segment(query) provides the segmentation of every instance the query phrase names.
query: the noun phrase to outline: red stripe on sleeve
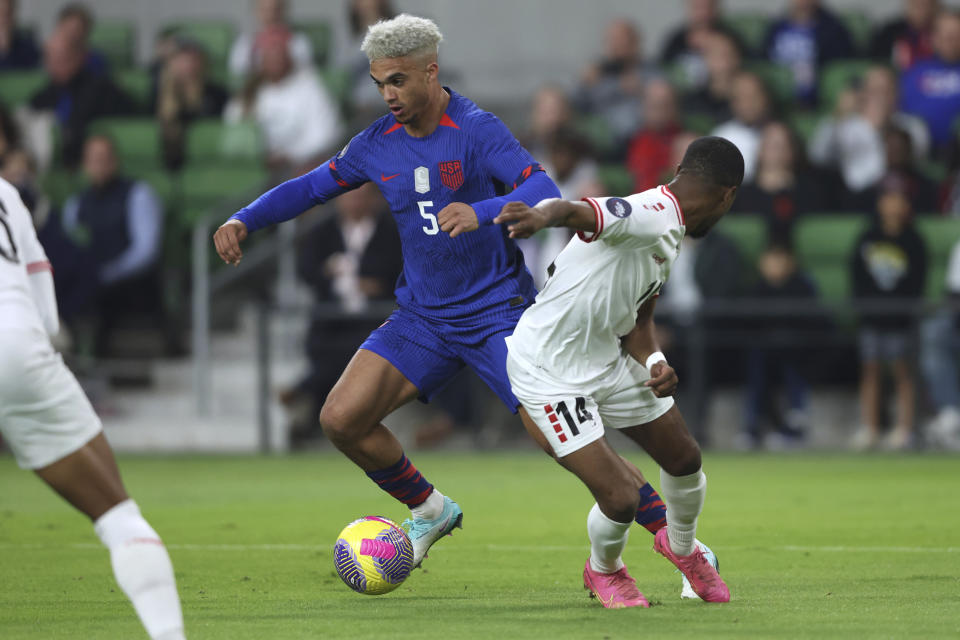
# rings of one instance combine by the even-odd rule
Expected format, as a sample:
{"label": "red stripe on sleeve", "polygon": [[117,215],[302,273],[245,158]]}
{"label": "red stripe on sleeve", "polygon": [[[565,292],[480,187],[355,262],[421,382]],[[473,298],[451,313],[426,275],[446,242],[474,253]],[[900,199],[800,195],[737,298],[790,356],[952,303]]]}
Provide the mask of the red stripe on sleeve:
{"label": "red stripe on sleeve", "polygon": [[26,265],[27,273],[32,274],[45,271],[52,272],[53,270],[51,263],[48,261],[36,261],[38,262],[33,262]]}
{"label": "red stripe on sleeve", "polygon": [[596,240],[602,232],[604,227],[604,222],[603,215],[599,206],[592,198],[583,198],[583,201],[588,202],[594,210],[595,216],[595,229],[592,236],[589,238],[586,237],[583,231],[579,230],[577,232],[578,237],[585,242],[591,242]]}

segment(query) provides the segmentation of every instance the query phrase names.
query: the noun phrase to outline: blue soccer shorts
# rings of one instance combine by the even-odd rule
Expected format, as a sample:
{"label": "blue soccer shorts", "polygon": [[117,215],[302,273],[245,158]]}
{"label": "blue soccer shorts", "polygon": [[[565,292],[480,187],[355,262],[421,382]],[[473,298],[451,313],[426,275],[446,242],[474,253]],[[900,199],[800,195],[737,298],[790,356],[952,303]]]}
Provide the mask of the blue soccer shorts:
{"label": "blue soccer shorts", "polygon": [[524,308],[519,307],[502,317],[495,318],[478,326],[462,327],[429,319],[404,309],[395,310],[384,324],[370,334],[360,348],[376,353],[391,363],[419,390],[421,401],[427,402],[448,383],[459,370],[468,365],[491,388],[510,410],[516,413],[519,402],[512,393],[506,370],[507,349],[505,338],[512,334]]}

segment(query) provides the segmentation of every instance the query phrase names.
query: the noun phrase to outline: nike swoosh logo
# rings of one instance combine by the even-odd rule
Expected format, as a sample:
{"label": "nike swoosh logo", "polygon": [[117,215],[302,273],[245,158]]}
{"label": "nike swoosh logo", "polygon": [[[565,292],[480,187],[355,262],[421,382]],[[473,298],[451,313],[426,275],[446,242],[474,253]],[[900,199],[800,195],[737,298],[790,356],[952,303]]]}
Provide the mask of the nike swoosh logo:
{"label": "nike swoosh logo", "polygon": [[399,173],[391,175],[392,176],[385,176],[382,172],[381,175],[381,179],[384,183],[400,175]]}

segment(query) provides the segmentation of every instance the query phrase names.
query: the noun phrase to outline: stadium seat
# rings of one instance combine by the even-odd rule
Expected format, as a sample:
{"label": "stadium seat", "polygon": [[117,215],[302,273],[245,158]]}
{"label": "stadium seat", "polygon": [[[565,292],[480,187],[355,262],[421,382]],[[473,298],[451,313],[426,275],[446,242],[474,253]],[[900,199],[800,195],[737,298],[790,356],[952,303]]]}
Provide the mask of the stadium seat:
{"label": "stadium seat", "polygon": [[349,70],[340,68],[327,67],[319,70],[319,76],[321,81],[330,93],[332,98],[338,103],[342,113],[348,105],[351,95],[351,75]]}
{"label": "stadium seat", "polygon": [[136,41],[134,24],[128,22],[111,20],[99,20],[95,23],[90,36],[90,43],[92,48],[98,50],[104,54],[113,70],[127,69],[134,65],[135,57],[135,45]]}
{"label": "stadium seat", "polygon": [[135,68],[117,70],[112,74],[114,79],[118,86],[134,99],[138,106],[145,111],[149,109],[151,105],[149,104],[150,98],[152,79],[148,71]]}
{"label": "stadium seat", "polygon": [[51,204],[55,209],[62,207],[67,198],[80,190],[83,186],[84,182],[82,176],[78,172],[74,172],[57,169],[50,169],[40,178],[40,186],[41,190],[50,200]]}
{"label": "stadium seat", "polygon": [[822,214],[801,218],[797,223],[795,238],[796,251],[800,264],[811,273],[816,281],[821,297],[828,301],[839,302],[849,298],[851,273],[850,268],[851,255],[859,235],[869,224],[868,216],[857,214]]}
{"label": "stadium seat", "polygon": [[761,216],[753,214],[745,214],[735,213],[725,215],[717,227],[717,231],[725,235],[736,244],[746,265],[750,268],[756,264],[760,255],[767,243],[767,230],[766,225]]}
{"label": "stadium seat", "polygon": [[256,124],[252,122],[243,122],[232,124],[226,124],[218,119],[205,119],[191,124],[187,133],[187,156],[189,163],[211,163],[226,162],[253,165],[261,165],[265,154],[261,133]]}
{"label": "stadium seat", "polygon": [[302,33],[310,40],[313,50],[313,59],[316,66],[320,67],[324,67],[331,63],[330,57],[330,53],[332,49],[332,32],[331,25],[327,22],[323,21],[321,22],[313,22],[299,23],[294,26],[294,30]]}
{"label": "stadium seat", "polygon": [[601,165],[598,169],[598,178],[603,185],[605,190],[605,195],[618,196],[626,196],[634,193],[634,178],[624,166],[617,164],[610,164],[608,165]]}
{"label": "stadium seat", "polygon": [[683,129],[701,135],[707,135],[716,127],[717,123],[710,115],[699,113],[687,113],[682,116]]}
{"label": "stadium seat", "polygon": [[584,136],[594,152],[601,157],[607,156],[613,149],[615,142],[613,134],[607,121],[603,118],[599,116],[583,116],[576,119],[574,125],[580,135]]}
{"label": "stadium seat", "polygon": [[801,112],[792,113],[788,119],[790,126],[797,134],[804,145],[808,144],[813,134],[820,119],[820,114],[813,112]]}
{"label": "stadium seat", "polygon": [[862,79],[864,73],[875,62],[864,59],[853,59],[836,61],[829,64],[821,72],[819,82],[819,101],[822,111],[828,111],[832,110],[841,91],[849,86],[852,81]]}
{"label": "stadium seat", "polygon": [[118,154],[121,166],[126,173],[133,174],[159,169],[161,165],[159,124],[156,120],[146,117],[117,117],[97,120],[91,126],[90,131],[107,135],[113,141]]}
{"label": "stadium seat", "polygon": [[211,72],[213,76],[219,78],[225,71],[230,49],[235,37],[235,30],[229,22],[211,21],[190,21],[170,24],[165,27],[183,37],[191,39],[202,45],[209,57]]}
{"label": "stadium seat", "polygon": [[0,99],[8,108],[12,109],[28,102],[30,98],[46,84],[46,75],[44,71],[36,70],[28,71],[3,71],[0,75]]}
{"label": "stadium seat", "polygon": [[265,169],[255,166],[219,165],[209,165],[189,164],[181,174],[182,207],[178,213],[181,224],[191,225],[206,215],[216,206],[229,201],[258,188],[266,182],[267,174]]}
{"label": "stadium seat", "polygon": [[745,65],[748,70],[759,75],[765,84],[775,102],[782,105],[788,105],[794,100],[795,92],[793,74],[789,68],[773,62],[752,62]]}
{"label": "stadium seat", "polygon": [[928,272],[926,294],[929,299],[937,300],[942,297],[944,290],[946,269],[953,246],[960,240],[960,219],[939,217],[919,217],[916,223],[918,231],[924,239],[927,247],[928,255]]}
{"label": "stadium seat", "polygon": [[723,20],[724,24],[730,28],[742,41],[751,52],[759,52],[763,45],[763,41],[769,24],[767,12],[741,11],[728,12]]}
{"label": "stadium seat", "polygon": [[872,29],[871,21],[865,13],[859,10],[851,9],[839,11],[838,16],[850,33],[854,46],[855,52],[864,53],[868,47]]}

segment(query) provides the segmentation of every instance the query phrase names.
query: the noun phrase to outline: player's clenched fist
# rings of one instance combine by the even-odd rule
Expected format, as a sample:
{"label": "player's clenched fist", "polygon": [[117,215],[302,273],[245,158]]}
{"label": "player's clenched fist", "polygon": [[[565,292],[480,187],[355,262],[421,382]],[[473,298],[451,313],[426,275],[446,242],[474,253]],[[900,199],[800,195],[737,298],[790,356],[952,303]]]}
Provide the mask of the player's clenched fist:
{"label": "player's clenched fist", "polygon": [[438,213],[437,218],[442,231],[449,234],[452,239],[461,233],[469,232],[478,229],[479,225],[478,219],[475,210],[468,204],[459,202],[455,202],[446,206]]}
{"label": "player's clenched fist", "polygon": [[495,224],[506,224],[511,238],[527,238],[548,225],[548,214],[539,207],[530,207],[522,202],[510,202],[505,205],[494,220]]}
{"label": "player's clenched fist", "polygon": [[248,232],[246,225],[239,220],[231,219],[226,222],[218,228],[214,235],[214,240],[217,251],[220,257],[227,263],[235,266],[239,264],[243,254],[240,248],[240,243],[247,237]]}
{"label": "player's clenched fist", "polygon": [[652,365],[650,371],[651,379],[645,382],[644,386],[650,387],[656,396],[660,398],[671,396],[675,392],[678,385],[678,377],[674,369],[665,361],[661,361]]}

